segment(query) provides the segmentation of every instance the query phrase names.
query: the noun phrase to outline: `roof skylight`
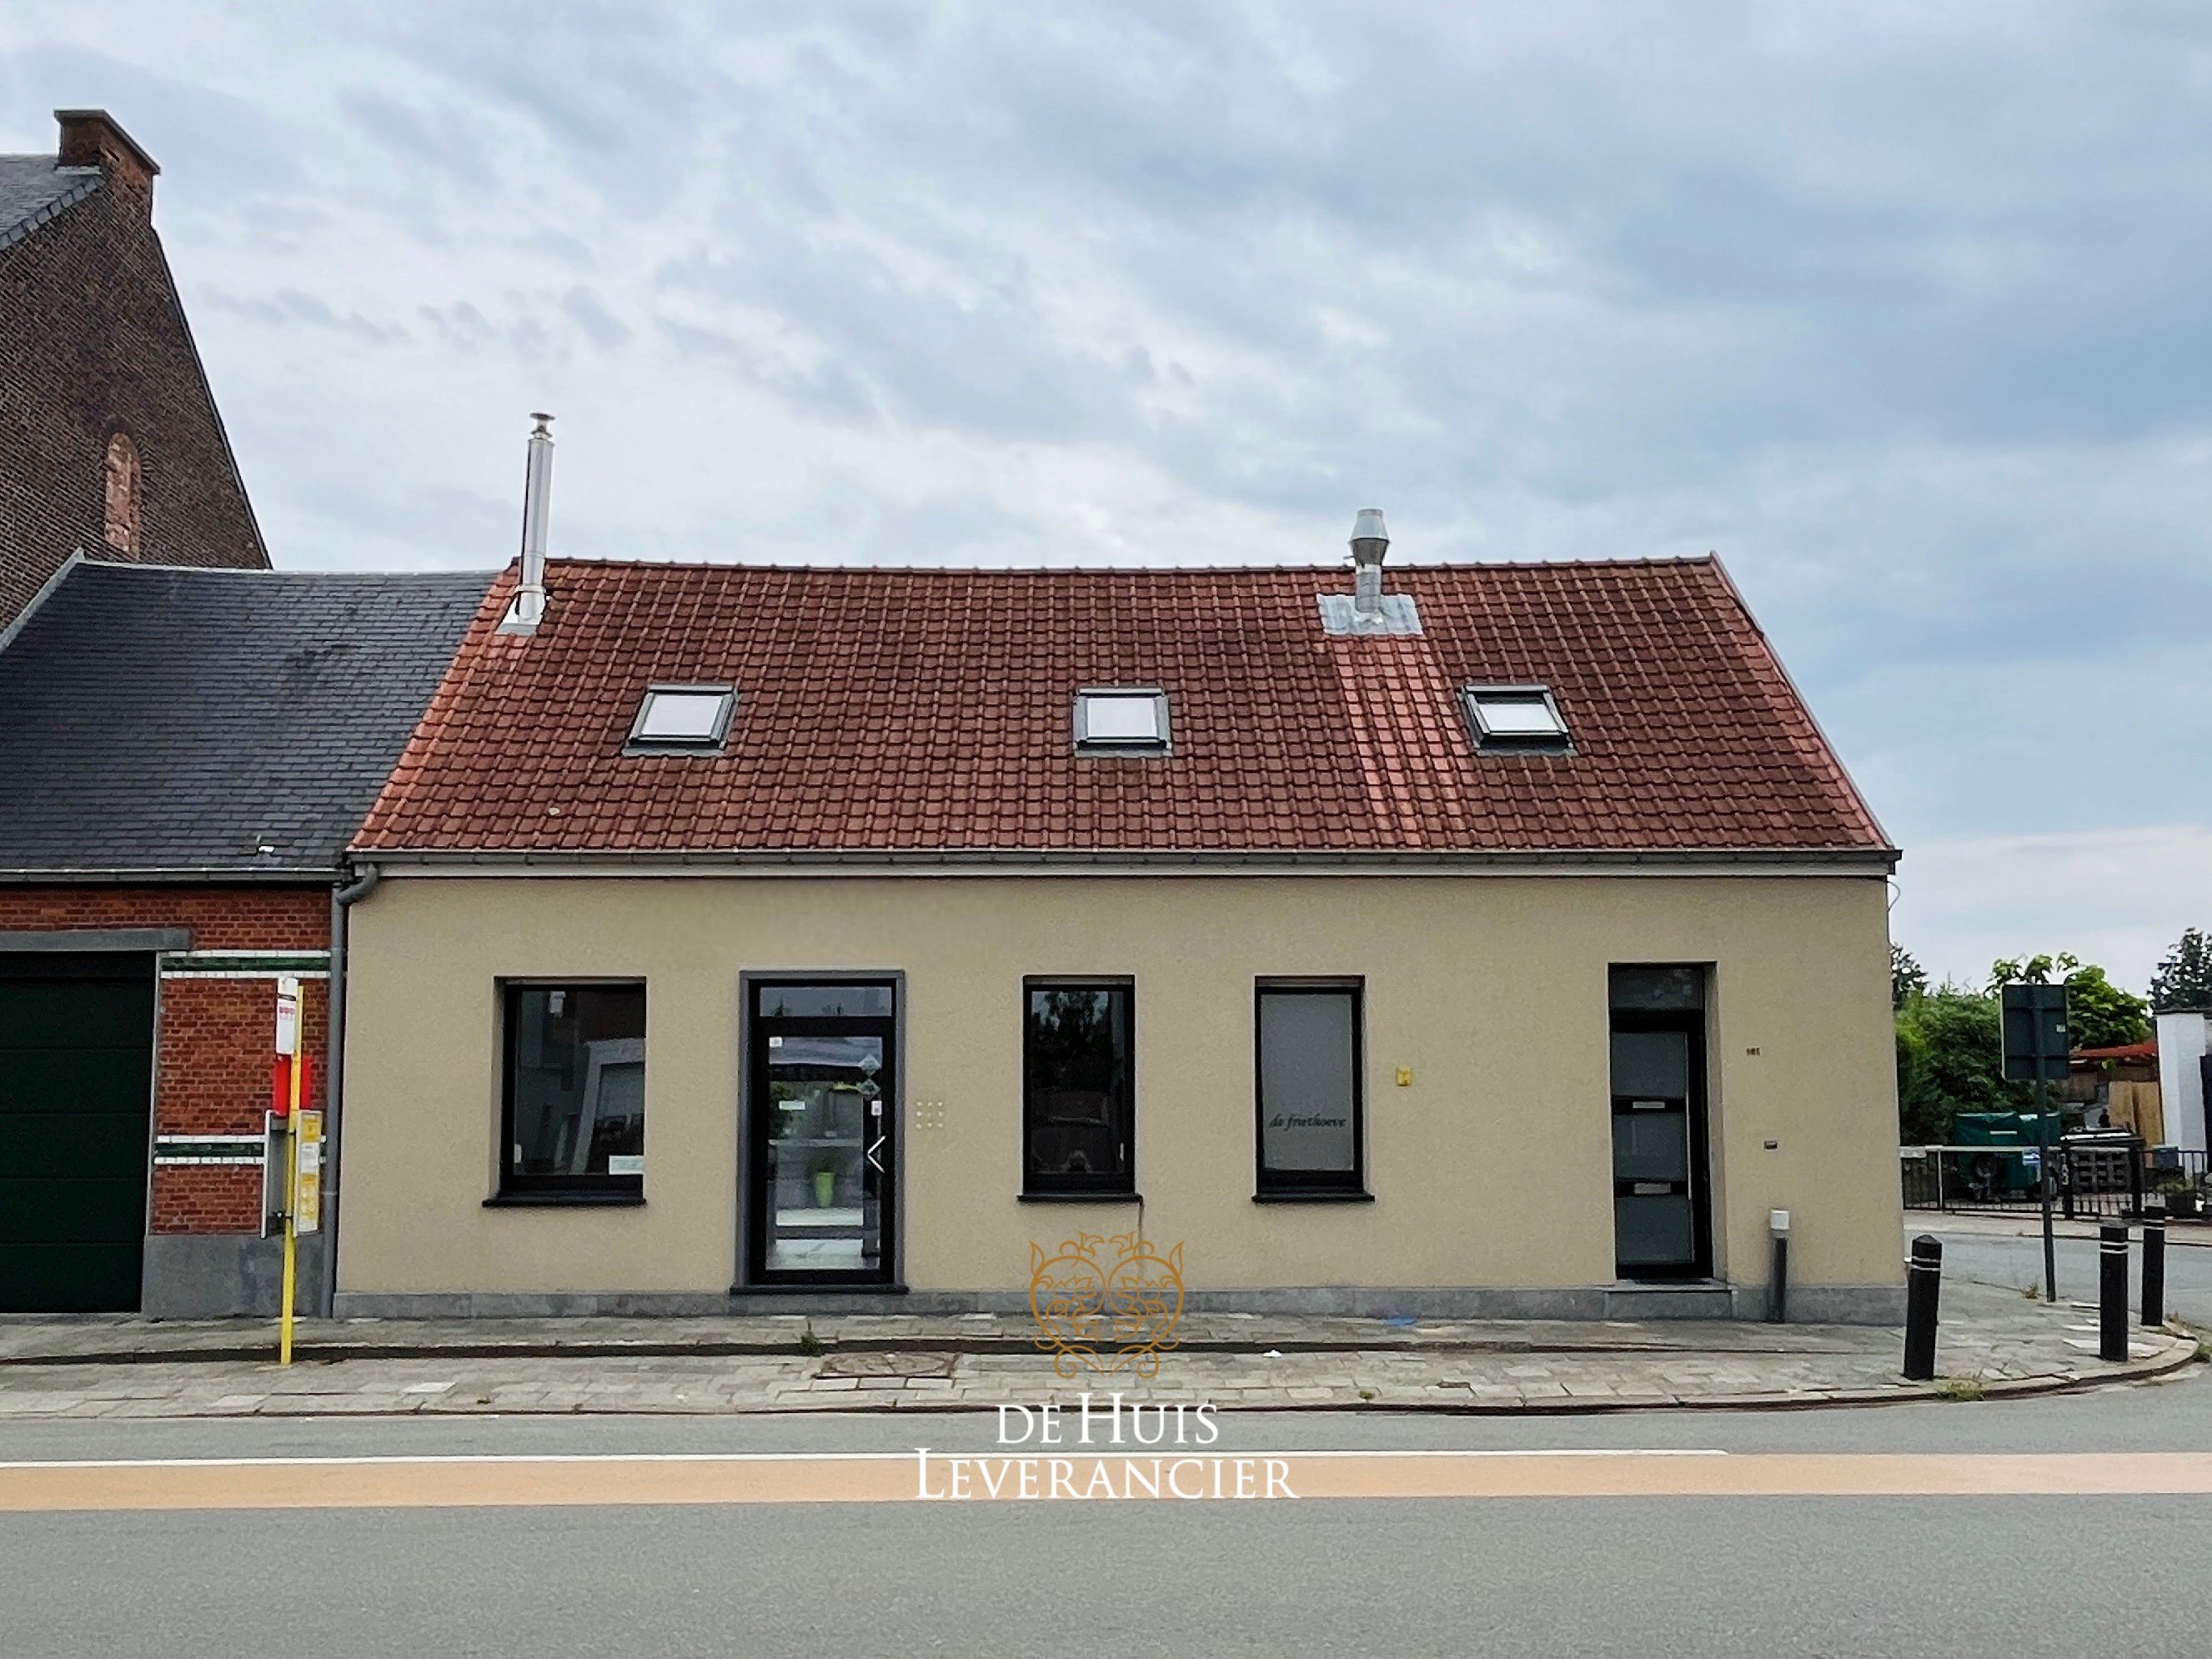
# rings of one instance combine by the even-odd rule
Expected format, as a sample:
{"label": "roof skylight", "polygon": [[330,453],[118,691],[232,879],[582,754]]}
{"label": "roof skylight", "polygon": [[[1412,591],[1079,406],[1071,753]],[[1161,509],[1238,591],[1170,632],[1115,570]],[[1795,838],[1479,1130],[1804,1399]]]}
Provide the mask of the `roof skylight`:
{"label": "roof skylight", "polygon": [[678,753],[720,752],[733,714],[736,697],[733,688],[725,685],[656,685],[647,688],[635,720],[624,751],[631,753]]}
{"label": "roof skylight", "polygon": [[1169,732],[1166,693],[1156,688],[1105,688],[1079,690],[1075,701],[1074,733],[1077,750],[1088,752],[1160,753],[1167,750]]}
{"label": "roof skylight", "polygon": [[1462,699],[1480,749],[1513,749],[1559,751],[1569,747],[1569,732],[1550,688],[1540,685],[1476,686],[1464,688]]}

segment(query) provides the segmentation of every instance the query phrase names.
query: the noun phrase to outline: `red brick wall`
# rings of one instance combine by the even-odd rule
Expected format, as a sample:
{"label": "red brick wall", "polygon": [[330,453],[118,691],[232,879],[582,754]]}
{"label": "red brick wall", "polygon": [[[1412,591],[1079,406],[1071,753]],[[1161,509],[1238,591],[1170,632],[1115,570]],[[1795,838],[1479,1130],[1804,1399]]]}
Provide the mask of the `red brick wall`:
{"label": "red brick wall", "polygon": [[[157,1135],[259,1133],[271,1096],[276,974],[264,976],[222,979],[169,973],[161,981],[155,1053],[155,1131]],[[240,951],[325,950],[329,943],[329,887],[152,885],[127,887],[88,884],[0,888],[0,930],[62,930],[77,928],[188,928],[193,949]],[[261,1227],[262,1176],[258,1165],[156,1164],[152,1170],[153,1228],[155,1232],[255,1232]],[[328,1047],[328,980],[302,979],[304,1043],[311,1057],[312,1107],[323,1108]]]}
{"label": "red brick wall", "polygon": [[259,1233],[263,1222],[263,1174],[258,1165],[157,1165],[154,1187],[152,1230],[157,1233]]}
{"label": "red brick wall", "polygon": [[[157,1134],[232,1134],[259,1132],[271,1101],[275,999],[275,978],[223,979],[172,975],[161,980],[155,1106]],[[327,1030],[327,980],[303,980],[301,987],[313,1097],[305,1103],[320,1109]]]}
{"label": "red brick wall", "polygon": [[240,885],[225,888],[171,884],[136,886],[65,884],[48,886],[0,887],[0,930],[48,930],[82,927],[118,928],[181,927],[191,929],[193,948],[250,951],[324,949],[329,945],[330,887]]}
{"label": "red brick wall", "polygon": [[269,562],[150,216],[149,197],[112,180],[0,254],[0,627],[7,623],[76,547],[104,555],[106,448],[117,431],[131,436],[141,458],[142,532],[138,559],[149,562],[264,568]]}

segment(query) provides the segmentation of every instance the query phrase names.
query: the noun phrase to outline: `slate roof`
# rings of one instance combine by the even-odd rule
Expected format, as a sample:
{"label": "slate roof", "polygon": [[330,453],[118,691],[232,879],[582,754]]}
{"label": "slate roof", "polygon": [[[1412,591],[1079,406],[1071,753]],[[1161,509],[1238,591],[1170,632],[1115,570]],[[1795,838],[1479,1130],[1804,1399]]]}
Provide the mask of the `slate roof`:
{"label": "slate roof", "polygon": [[100,187],[104,175],[97,167],[62,167],[53,155],[0,155],[0,248],[7,247]]}
{"label": "slate roof", "polygon": [[0,874],[196,870],[263,873],[331,871],[431,696],[489,580],[488,574],[371,574],[186,569],[82,562],[67,567],[0,651]]}
{"label": "slate roof", "polygon": [[[515,573],[496,583],[356,844],[363,851],[691,854],[1336,854],[1856,852],[1882,864],[1889,847],[1717,561],[1389,567],[1385,588],[1414,596],[1425,630],[1419,637],[1332,637],[1321,626],[1316,596],[1348,592],[1350,574],[1338,569],[875,569],[551,562],[546,620],[532,637],[496,634]],[[720,757],[623,755],[642,691],[651,682],[732,683],[740,701]],[[1573,735],[1571,756],[1476,753],[1456,694],[1468,683],[1540,683],[1553,687]],[[1170,698],[1173,754],[1144,758],[1077,755],[1070,720],[1077,689],[1164,686]]]}

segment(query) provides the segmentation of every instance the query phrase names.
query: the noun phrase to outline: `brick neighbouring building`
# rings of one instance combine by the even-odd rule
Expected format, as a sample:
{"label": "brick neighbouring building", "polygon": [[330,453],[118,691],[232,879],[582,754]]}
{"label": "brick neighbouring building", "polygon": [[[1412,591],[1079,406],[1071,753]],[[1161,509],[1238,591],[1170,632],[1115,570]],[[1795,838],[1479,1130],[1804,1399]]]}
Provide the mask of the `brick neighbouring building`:
{"label": "brick neighbouring building", "polygon": [[0,155],[0,629],[21,611],[76,548],[108,558],[191,566],[264,568],[270,563],[151,216],[155,163],[103,110],[63,110],[56,155]]}
{"label": "brick neighbouring building", "polygon": [[[343,848],[386,776],[482,597],[489,578],[471,573],[393,576],[164,568],[71,558],[0,646],[0,1311],[130,1308],[163,1317],[274,1311],[277,1297],[276,1245],[262,1239],[262,1135],[270,1087],[276,977],[301,977],[315,1099],[340,1133],[328,1052],[332,962],[343,964]],[[303,1255],[301,1305],[323,1305],[328,1229]]]}

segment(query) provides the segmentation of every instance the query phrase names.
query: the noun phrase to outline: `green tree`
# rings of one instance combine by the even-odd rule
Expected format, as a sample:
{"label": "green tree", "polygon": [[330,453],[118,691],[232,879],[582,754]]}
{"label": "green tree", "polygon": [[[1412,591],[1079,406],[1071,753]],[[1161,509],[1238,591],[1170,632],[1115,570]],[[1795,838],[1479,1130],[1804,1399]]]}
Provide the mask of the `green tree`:
{"label": "green tree", "polygon": [[2067,951],[2055,956],[2046,953],[2023,959],[2001,958],[1993,963],[1988,984],[1992,994],[2007,983],[2049,984],[2055,971],[2063,979],[2080,965],[2077,958]]}
{"label": "green tree", "polygon": [[1934,989],[1909,994],[1895,1017],[1901,1139],[1907,1145],[1946,1144],[1952,1140],[1954,1118],[1961,1112],[2016,1111],[2033,1109],[2027,1088],[2006,1083],[2002,1075],[1999,1009],[1996,997],[1948,982]]}
{"label": "green tree", "polygon": [[2101,967],[2082,963],[2069,952],[2041,954],[2025,959],[2000,959],[1992,964],[1990,988],[1993,993],[2006,983],[2048,984],[2056,974],[2068,988],[2069,1036],[2075,1048],[2113,1047],[2145,1041],[2150,1034],[2149,1005],[2142,999],[2112,984]]}
{"label": "green tree", "polygon": [[2077,1048],[2108,1048],[2143,1042],[2148,1038],[2151,1030],[2147,1001],[2110,982],[2102,969],[2086,965],[2068,976],[2069,1035]]}
{"label": "green tree", "polygon": [[1928,989],[1928,980],[1924,970],[1909,951],[1893,942],[1891,948],[1891,969],[1893,1011],[1902,1009],[1910,997],[1916,994],[1924,994]]}
{"label": "green tree", "polygon": [[2212,1006],[2212,944],[2199,929],[2186,928],[2177,943],[2160,962],[2150,980],[2150,1000],[2153,1009],[2160,1012],[2173,1008]]}

